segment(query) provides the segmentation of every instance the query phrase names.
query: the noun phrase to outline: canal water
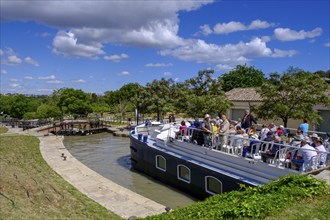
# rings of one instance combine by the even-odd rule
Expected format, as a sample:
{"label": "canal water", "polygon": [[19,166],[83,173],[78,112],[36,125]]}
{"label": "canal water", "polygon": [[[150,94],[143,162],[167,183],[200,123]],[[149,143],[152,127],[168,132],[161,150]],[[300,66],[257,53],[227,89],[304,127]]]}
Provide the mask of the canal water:
{"label": "canal water", "polygon": [[64,145],[74,157],[91,169],[118,184],[150,199],[173,209],[195,203],[197,200],[177,190],[136,171],[131,170],[129,137],[118,137],[108,133],[100,133],[87,136],[66,136],[64,140]]}

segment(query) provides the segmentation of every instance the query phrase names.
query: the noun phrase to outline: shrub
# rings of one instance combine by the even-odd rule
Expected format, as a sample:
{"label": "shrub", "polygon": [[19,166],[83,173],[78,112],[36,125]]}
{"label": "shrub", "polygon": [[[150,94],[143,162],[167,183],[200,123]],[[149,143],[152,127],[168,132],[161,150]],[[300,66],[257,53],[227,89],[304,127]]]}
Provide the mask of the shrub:
{"label": "shrub", "polygon": [[184,208],[177,209],[172,212],[145,218],[146,219],[153,219],[157,220],[162,219],[220,219],[254,218],[264,218],[271,214],[271,213],[278,212],[296,201],[300,201],[305,198],[329,194],[329,187],[325,181],[316,179],[310,176],[296,175],[288,175],[280,179],[258,187],[246,187],[242,186],[240,191],[234,191],[210,197],[206,200]]}

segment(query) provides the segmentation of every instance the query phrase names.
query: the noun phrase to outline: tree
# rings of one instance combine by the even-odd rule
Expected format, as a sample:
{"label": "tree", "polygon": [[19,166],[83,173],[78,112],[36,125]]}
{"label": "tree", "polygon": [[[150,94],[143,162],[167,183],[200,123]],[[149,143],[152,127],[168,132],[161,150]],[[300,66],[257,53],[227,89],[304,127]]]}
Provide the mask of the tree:
{"label": "tree", "polygon": [[139,124],[139,115],[142,114],[142,115],[148,111],[147,107],[150,100],[148,93],[147,94],[146,88],[138,84],[138,86],[135,94],[131,97],[130,102],[132,103],[132,107],[136,110],[136,124]]}
{"label": "tree", "polygon": [[113,107],[113,111],[116,116],[120,119],[120,122],[122,122],[125,117],[126,113],[127,112],[129,107],[129,103],[126,101],[120,101],[118,104]]}
{"label": "tree", "polygon": [[28,104],[29,100],[25,95],[19,94],[21,95],[17,95],[12,98],[10,104],[10,108],[9,113],[11,116],[12,117],[20,119],[22,119],[24,114],[27,112],[28,112]]}
{"label": "tree", "polygon": [[37,118],[41,119],[54,118],[59,118],[61,116],[61,112],[58,106],[57,106],[53,103],[44,103],[40,105],[37,110],[36,113]]}
{"label": "tree", "polygon": [[163,114],[167,112],[172,109],[173,109],[172,105],[173,101],[172,99],[174,80],[170,78],[170,79],[167,80],[163,78],[160,80],[154,80],[150,83],[147,83],[146,88],[147,93],[148,95],[144,97],[149,99],[148,100],[149,104],[148,109],[152,112],[156,112],[157,116],[157,120],[160,120],[161,117],[165,115]]}
{"label": "tree", "polygon": [[0,94],[0,114],[6,115],[10,115],[11,104],[12,102],[13,97],[11,96],[4,95]]}
{"label": "tree", "polygon": [[100,113],[101,117],[103,117],[103,113],[109,111],[110,109],[108,104],[104,103],[93,103],[92,106],[93,112]]}
{"label": "tree", "polygon": [[219,114],[223,113],[230,107],[231,103],[226,97],[224,92],[221,89],[221,83],[219,79],[212,78],[213,70],[204,70],[198,72],[198,76],[190,79],[185,82],[188,89],[188,92],[182,94],[181,98],[179,98],[180,102],[185,103],[187,114],[192,117],[200,117],[207,113],[210,114]]}
{"label": "tree", "polygon": [[231,90],[234,88],[243,88],[256,87],[260,87],[265,80],[266,80],[263,72],[259,70],[256,70],[253,66],[247,67],[248,66],[237,65],[236,68],[228,73],[224,74],[221,78],[222,89],[226,92]]}
{"label": "tree", "polygon": [[59,99],[57,105],[59,107],[63,114],[69,114],[86,115],[92,112],[92,106],[91,108],[90,98],[86,93],[81,90],[76,90],[72,88],[64,88],[59,91],[60,95],[59,94]]}
{"label": "tree", "polygon": [[321,119],[316,110],[313,109],[313,106],[319,104],[326,105],[330,105],[330,100],[325,90],[330,89],[325,80],[314,74],[297,69],[293,72],[291,68],[287,73],[283,74],[277,83],[273,83],[269,81],[263,84],[259,90],[259,92],[263,100],[261,105],[255,109],[257,116],[264,119],[271,119],[282,118],[285,128],[289,118],[296,119],[307,119],[315,121],[320,121]]}

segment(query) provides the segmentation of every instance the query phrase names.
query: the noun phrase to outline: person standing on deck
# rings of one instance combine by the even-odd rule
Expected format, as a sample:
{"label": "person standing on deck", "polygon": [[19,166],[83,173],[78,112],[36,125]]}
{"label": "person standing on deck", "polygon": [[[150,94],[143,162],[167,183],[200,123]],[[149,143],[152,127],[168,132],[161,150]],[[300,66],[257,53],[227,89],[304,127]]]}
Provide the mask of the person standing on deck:
{"label": "person standing on deck", "polygon": [[210,136],[212,133],[212,126],[210,120],[210,115],[208,114],[206,114],[204,118],[204,121],[203,121],[201,129],[205,132],[203,132],[204,140],[204,146],[209,146],[211,144],[211,140]]}
{"label": "person standing on deck", "polygon": [[308,135],[309,125],[306,119],[304,119],[302,124],[299,125],[299,128],[303,131],[303,135],[306,136]]}
{"label": "person standing on deck", "polygon": [[253,121],[256,124],[257,123],[254,117],[250,112],[249,110],[245,110],[245,113],[242,119],[241,126],[241,128],[245,129],[247,132],[250,127],[251,127]]}
{"label": "person standing on deck", "polygon": [[221,145],[227,144],[228,138],[230,127],[230,123],[227,118],[226,115],[222,115],[221,118],[222,122],[219,127],[218,132],[220,136]]}

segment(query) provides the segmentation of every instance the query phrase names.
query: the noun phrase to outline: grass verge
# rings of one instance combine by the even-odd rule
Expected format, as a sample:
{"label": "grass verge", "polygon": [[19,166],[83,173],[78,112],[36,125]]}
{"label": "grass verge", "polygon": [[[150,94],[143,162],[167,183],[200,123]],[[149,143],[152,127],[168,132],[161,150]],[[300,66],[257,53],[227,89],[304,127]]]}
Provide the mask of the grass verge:
{"label": "grass verge", "polygon": [[189,220],[198,219],[208,220],[215,219],[301,219],[329,219],[330,213],[330,196],[329,187],[325,181],[318,180],[310,176],[296,175],[290,175],[259,187],[248,187],[241,191],[235,191],[211,197],[206,200],[184,208],[177,209],[169,213],[145,218],[151,220],[167,220],[172,219],[178,220],[191,219]]}
{"label": "grass verge", "polygon": [[17,135],[13,136],[1,136],[0,147],[0,204],[1,210],[0,219],[121,219],[120,217],[112,213],[105,208],[81,193],[63,179],[49,167],[42,157],[39,150],[39,140],[33,136],[24,136]]}
{"label": "grass verge", "polygon": [[5,127],[0,126],[0,134],[5,133],[9,130]]}

